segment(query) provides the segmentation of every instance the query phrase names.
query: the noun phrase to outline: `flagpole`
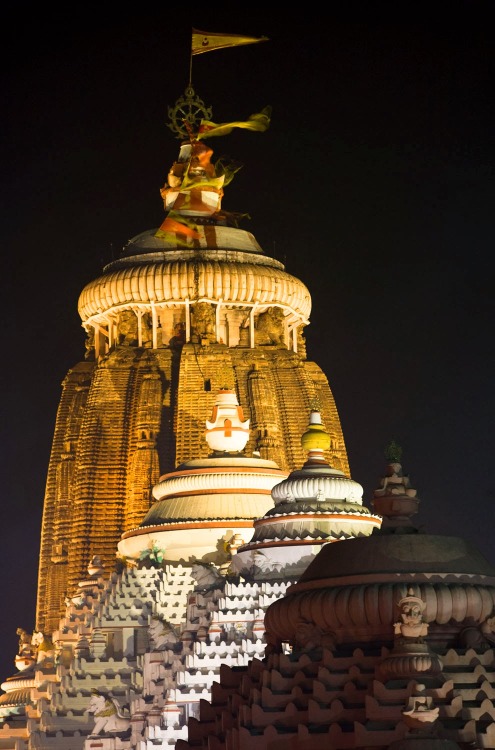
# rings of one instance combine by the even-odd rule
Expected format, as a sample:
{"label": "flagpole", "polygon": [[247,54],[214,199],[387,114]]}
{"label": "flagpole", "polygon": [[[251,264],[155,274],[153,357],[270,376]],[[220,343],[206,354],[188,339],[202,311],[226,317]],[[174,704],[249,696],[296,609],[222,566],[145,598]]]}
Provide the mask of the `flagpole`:
{"label": "flagpole", "polygon": [[192,42],[191,40],[190,56],[189,75],[189,87],[192,87],[192,65],[193,55],[192,46]]}

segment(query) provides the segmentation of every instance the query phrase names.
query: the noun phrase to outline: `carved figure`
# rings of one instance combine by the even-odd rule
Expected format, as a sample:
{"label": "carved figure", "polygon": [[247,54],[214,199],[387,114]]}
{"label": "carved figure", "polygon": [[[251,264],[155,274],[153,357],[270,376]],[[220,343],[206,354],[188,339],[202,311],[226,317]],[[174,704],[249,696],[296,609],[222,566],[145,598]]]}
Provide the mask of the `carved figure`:
{"label": "carved figure", "polygon": [[297,625],[295,636],[296,646],[303,651],[308,651],[317,647],[322,647],[330,650],[334,650],[336,645],[334,633],[329,632],[325,632],[313,623],[305,621],[300,621]]}
{"label": "carved figure", "polygon": [[16,668],[20,671],[22,671],[34,664],[36,657],[36,648],[31,644],[32,636],[22,628],[17,628],[16,632],[19,637],[19,644],[18,653],[15,657],[14,661]]}
{"label": "carved figure", "polygon": [[275,560],[269,555],[267,551],[255,550],[253,556],[254,566],[265,573],[272,572],[276,571],[276,572],[280,571],[283,565],[280,561]]}
{"label": "carved figure", "polygon": [[224,580],[218,570],[213,566],[199,562],[192,565],[191,574],[196,582],[195,590],[209,590],[221,587]]}
{"label": "carved figure", "polygon": [[410,480],[408,476],[403,475],[401,463],[395,462],[391,462],[388,467],[389,473],[381,482],[381,488],[374,491],[374,497],[380,497],[390,495],[405,495],[409,497],[415,497],[418,492],[410,487]]}
{"label": "carved figure", "polygon": [[428,629],[428,625],[423,618],[423,613],[427,604],[418,597],[415,596],[413,589],[409,589],[407,595],[399,601],[398,606],[400,610],[400,621],[394,623],[394,629],[395,635],[407,640],[423,643],[423,636],[427,635]]}
{"label": "carved figure", "polygon": [[93,327],[89,327],[86,332],[85,345],[85,359],[90,360],[94,359],[95,335],[95,331]]}
{"label": "carved figure", "polygon": [[19,637],[19,647],[18,654],[32,653],[31,643],[32,645],[32,635],[22,628],[17,628],[16,633]]}
{"label": "carved figure", "polygon": [[480,625],[472,625],[468,626],[461,631],[459,635],[459,639],[460,645],[466,648],[472,648],[476,650],[485,650],[495,645],[495,610],[491,615],[484,620]]}
{"label": "carved figure", "polygon": [[45,635],[42,631],[34,631],[31,641],[32,645],[37,648],[37,663],[41,662],[47,659],[53,659],[55,652],[55,647],[50,637]]}
{"label": "carved figure", "polygon": [[137,345],[138,341],[138,320],[136,314],[131,310],[120,312],[118,324],[118,344],[128,346]]}
{"label": "carved figure", "polygon": [[282,310],[277,307],[271,307],[258,316],[255,326],[255,340],[257,345],[283,345],[283,325],[284,315]]}
{"label": "carved figure", "polygon": [[194,332],[201,338],[206,338],[211,341],[215,341],[215,312],[211,304],[204,302],[199,302],[194,305],[193,314],[193,324]]}
{"label": "carved figure", "polygon": [[91,698],[86,713],[93,714],[95,718],[95,723],[91,737],[97,736],[101,734],[113,734],[125,732],[130,729],[130,717],[123,713],[120,706],[114,698],[101,693],[97,690],[93,689]]}
{"label": "carved figure", "polygon": [[85,596],[82,594],[77,594],[72,597],[65,597],[64,601],[67,607],[68,606],[73,605],[77,607],[82,607],[85,603]]}
{"label": "carved figure", "polygon": [[410,729],[421,732],[429,731],[438,719],[439,712],[439,708],[434,706],[432,697],[424,694],[425,684],[416,684],[416,691],[420,694],[411,695],[408,701],[406,708],[402,713],[404,717],[404,721]]}
{"label": "carved figure", "polygon": [[180,642],[180,636],[175,627],[171,623],[156,616],[153,616],[148,627],[148,632],[151,643],[158,650],[162,650]]}
{"label": "carved figure", "polygon": [[171,348],[177,347],[181,347],[185,342],[185,324],[182,322],[177,322],[174,326],[173,330],[174,332],[168,343]]}
{"label": "carved figure", "polygon": [[306,341],[305,337],[303,333],[303,328],[301,325],[297,330],[297,350],[299,355],[304,359],[306,359],[306,352],[307,354],[306,345]]}
{"label": "carved figure", "polygon": [[483,636],[488,643],[495,646],[495,611],[493,611],[491,615],[482,623],[480,629]]}

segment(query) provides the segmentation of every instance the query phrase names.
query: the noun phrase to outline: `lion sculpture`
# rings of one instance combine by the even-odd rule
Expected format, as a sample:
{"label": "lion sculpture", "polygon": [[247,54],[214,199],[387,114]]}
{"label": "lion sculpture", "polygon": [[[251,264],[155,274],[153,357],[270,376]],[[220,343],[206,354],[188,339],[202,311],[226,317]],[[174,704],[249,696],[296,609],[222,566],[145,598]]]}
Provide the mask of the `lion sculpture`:
{"label": "lion sculpture", "polygon": [[128,731],[130,727],[130,717],[123,713],[121,708],[115,699],[100,692],[94,688],[88,708],[86,709],[86,713],[93,714],[95,719],[95,723],[91,737],[97,736],[101,734],[113,734],[122,733]]}
{"label": "lion sculpture", "polygon": [[270,307],[264,312],[260,313],[257,319],[255,327],[255,341],[257,345],[269,345],[284,346],[284,341],[283,335],[284,331],[283,326],[284,316],[283,311],[277,307]]}
{"label": "lion sculpture", "polygon": [[215,342],[215,312],[211,304],[204,302],[199,302],[194,305],[193,312],[193,333],[195,334],[201,339],[205,338],[212,342]]}
{"label": "lion sculpture", "polygon": [[47,660],[53,660],[55,653],[55,647],[50,637],[45,635],[42,631],[35,631],[32,636],[31,641],[32,645],[37,649],[37,663]]}
{"label": "lion sculpture", "polygon": [[162,650],[166,648],[170,648],[180,642],[180,636],[176,629],[171,623],[156,616],[153,616],[148,627],[148,633],[150,641],[153,647],[158,650]]}
{"label": "lion sculpture", "polygon": [[224,580],[218,569],[211,565],[200,563],[194,563],[191,569],[191,574],[196,582],[195,589],[200,591],[203,590],[211,590],[215,588],[220,588],[222,585]]}

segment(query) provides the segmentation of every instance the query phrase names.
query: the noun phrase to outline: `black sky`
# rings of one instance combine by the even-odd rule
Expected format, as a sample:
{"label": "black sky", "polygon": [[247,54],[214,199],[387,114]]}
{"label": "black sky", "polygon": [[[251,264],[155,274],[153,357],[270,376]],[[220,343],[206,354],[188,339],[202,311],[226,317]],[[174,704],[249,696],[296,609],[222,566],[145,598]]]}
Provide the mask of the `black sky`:
{"label": "black sky", "polygon": [[433,18],[411,3],[408,22],[389,16],[387,4],[350,4],[347,17],[305,18],[236,9],[235,18],[221,5],[205,12],[121,10],[111,21],[77,10],[66,16],[39,10],[26,25],[19,9],[3,19],[13,35],[2,73],[3,111],[2,159],[3,347],[1,418],[3,589],[1,679],[13,673],[17,626],[33,629],[40,527],[45,480],[61,383],[68,369],[84,357],[84,337],[77,311],[78,294],[132,237],[163,222],[160,189],[179,146],[167,126],[167,110],[184,91],[188,82],[191,28],[270,37],[269,42],[196,56],[193,63],[193,86],[219,122],[243,119],[267,105],[274,107],[270,129],[263,134],[240,131],[211,141],[215,159],[225,154],[245,164],[226,191],[222,207],[252,216],[241,227],[253,232],[266,252],[284,262],[288,271],[306,283],[312,296],[311,325],[306,329],[308,354],[327,374],[339,409],[354,479],[362,483],[367,506],[385,466],[384,447],[393,438],[403,447],[403,466],[422,501],[416,522],[430,532],[464,536],[494,562],[494,354],[493,250],[495,231],[495,58],[489,1],[452,4],[448,17]]}

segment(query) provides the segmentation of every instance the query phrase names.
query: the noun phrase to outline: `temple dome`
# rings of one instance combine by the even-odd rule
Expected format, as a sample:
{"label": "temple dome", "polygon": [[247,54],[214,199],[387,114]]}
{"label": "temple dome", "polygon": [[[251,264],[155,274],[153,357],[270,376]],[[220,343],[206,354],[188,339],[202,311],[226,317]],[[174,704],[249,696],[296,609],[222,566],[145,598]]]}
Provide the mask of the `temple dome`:
{"label": "temple dome", "polygon": [[478,550],[461,538],[420,533],[410,522],[410,516],[416,512],[417,504],[410,504],[416,495],[397,460],[387,466],[387,472],[374,496],[389,513],[383,520],[382,526],[367,537],[350,539],[344,544],[324,546],[317,557],[287,591],[286,596],[269,607],[265,617],[266,630],[281,641],[292,641],[306,612],[310,611],[313,624],[332,636],[339,644],[364,642],[389,645],[393,638],[393,626],[398,603],[410,590],[425,603],[424,619],[429,625],[429,639],[443,648],[453,645],[464,627],[480,624],[495,611],[495,569]]}
{"label": "temple dome", "polygon": [[142,306],[179,304],[185,301],[207,300],[220,303],[224,306],[255,305],[258,313],[271,306],[279,306],[290,322],[297,320],[307,324],[311,310],[311,297],[308,289],[300,280],[285,271],[282,263],[264,255],[252,235],[242,230],[219,226],[200,226],[199,230],[203,239],[193,248],[182,248],[146,233],[131,240],[131,248],[137,251],[136,255],[126,256],[106,266],[104,274],[86,285],[79,297],[78,310],[83,323],[91,318],[96,322],[107,313],[130,309],[143,310]]}
{"label": "temple dome", "polygon": [[243,577],[283,578],[289,575],[293,578],[301,574],[315,557],[322,547],[328,543],[368,535],[381,524],[381,517],[373,514],[362,503],[363,487],[341,471],[330,466],[325,459],[324,453],[330,446],[331,440],[322,423],[319,411],[313,410],[310,416],[309,424],[301,439],[301,444],[308,453],[307,461],[300,470],[296,470],[272,488],[273,507],[268,509],[263,517],[255,520],[253,537],[247,544],[240,546],[233,561],[233,566]]}

